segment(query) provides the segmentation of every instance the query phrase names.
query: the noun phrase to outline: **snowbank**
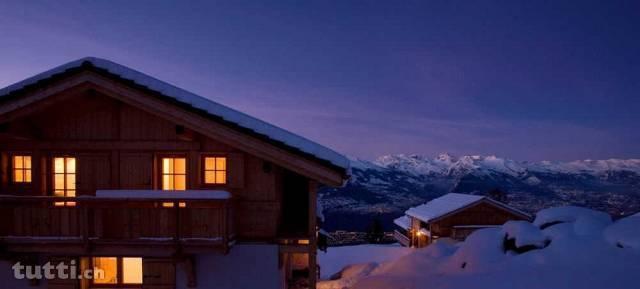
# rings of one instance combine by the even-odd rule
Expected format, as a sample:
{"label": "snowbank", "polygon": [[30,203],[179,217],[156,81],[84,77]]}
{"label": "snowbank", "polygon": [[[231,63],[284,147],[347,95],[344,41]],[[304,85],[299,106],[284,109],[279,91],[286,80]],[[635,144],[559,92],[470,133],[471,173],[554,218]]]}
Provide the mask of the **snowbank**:
{"label": "snowbank", "polygon": [[413,250],[397,244],[391,245],[364,245],[337,247],[332,247],[328,248],[327,252],[318,252],[318,260],[320,265],[321,275],[321,279],[327,279],[337,273],[350,264],[359,264],[375,262],[378,263],[391,261],[409,253]]}
{"label": "snowbank", "polygon": [[[376,267],[372,270],[359,270],[357,274],[350,275],[350,289],[459,289],[487,288],[498,289],[539,289],[543,288],[564,289],[636,289],[640,281],[634,272],[640,272],[640,250],[637,250],[640,218],[626,218],[613,223],[606,214],[576,207],[565,207],[541,211],[533,225],[522,222],[510,222],[500,227],[479,230],[470,235],[467,240],[456,245],[437,243],[422,249],[414,250],[397,260],[381,264],[367,265]],[[511,251],[505,246],[511,238],[516,245],[536,247],[526,251]]]}
{"label": "snowbank", "polygon": [[631,216],[617,221],[617,222],[606,228],[604,232],[606,240],[611,244],[621,247],[628,248],[632,248],[640,251],[640,217],[635,216]]}
{"label": "snowbank", "polygon": [[533,225],[529,222],[523,221],[509,221],[502,226],[502,230],[506,235],[506,239],[513,239],[516,247],[520,248],[528,246],[531,246],[539,248],[545,246],[548,240],[542,232],[537,227]]}
{"label": "snowbank", "polygon": [[602,212],[591,210],[586,208],[570,206],[564,207],[556,207],[542,210],[536,214],[536,217],[533,223],[542,229],[560,223],[573,223],[575,232],[581,235],[587,235],[595,233],[600,233],[607,226],[611,224],[612,220],[608,214]]}

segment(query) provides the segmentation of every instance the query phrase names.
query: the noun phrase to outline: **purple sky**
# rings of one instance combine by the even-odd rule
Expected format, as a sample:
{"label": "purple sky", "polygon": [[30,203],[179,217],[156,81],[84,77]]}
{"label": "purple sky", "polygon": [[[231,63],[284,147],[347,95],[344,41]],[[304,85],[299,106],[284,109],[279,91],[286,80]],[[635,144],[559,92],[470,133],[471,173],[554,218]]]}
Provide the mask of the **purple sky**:
{"label": "purple sky", "polygon": [[0,86],[4,86],[63,63],[85,56],[97,56],[118,62],[273,123],[352,156],[371,158],[382,154],[411,153],[434,155],[444,151],[456,154],[491,154],[523,160],[557,160],[640,157],[640,1],[605,1],[601,3],[561,1],[391,1],[386,5],[372,3],[381,1],[299,1],[267,6],[257,3],[236,4],[185,2],[189,5],[163,4],[158,1],[51,1],[50,5],[29,1],[4,2],[0,4]]}

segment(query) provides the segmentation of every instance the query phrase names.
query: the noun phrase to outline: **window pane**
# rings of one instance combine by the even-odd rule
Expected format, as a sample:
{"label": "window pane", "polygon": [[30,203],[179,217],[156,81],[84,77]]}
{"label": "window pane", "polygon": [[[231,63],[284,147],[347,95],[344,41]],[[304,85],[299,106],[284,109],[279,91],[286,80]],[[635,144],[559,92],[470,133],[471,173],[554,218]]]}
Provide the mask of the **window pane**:
{"label": "window pane", "polygon": [[14,156],[13,159],[13,167],[17,169],[20,169],[24,167],[23,164],[23,157],[21,156]]}
{"label": "window pane", "polygon": [[54,179],[54,189],[57,190],[64,190],[65,188],[64,184],[65,176],[64,174],[55,174]]}
{"label": "window pane", "polygon": [[69,173],[75,173],[76,171],[76,159],[74,158],[66,158],[66,172]]}
{"label": "window pane", "polygon": [[55,192],[54,190],[54,196],[59,197],[64,197],[65,195],[64,191],[60,190],[56,190]]}
{"label": "window pane", "polygon": [[173,176],[171,175],[163,175],[163,179],[162,186],[163,190],[173,190],[174,186],[173,181]]}
{"label": "window pane", "polygon": [[216,170],[226,170],[226,158],[222,157],[218,157],[220,158],[216,158]]}
{"label": "window pane", "polygon": [[226,182],[226,172],[222,171],[216,171],[216,183],[221,184],[227,183]]}
{"label": "window pane", "polygon": [[32,165],[31,167],[31,156],[24,156],[23,160],[24,168],[31,169]]}
{"label": "window pane", "polygon": [[128,284],[142,284],[143,280],[143,275],[142,258],[123,258],[122,263],[123,269],[122,267],[123,277],[123,283]]}
{"label": "window pane", "polygon": [[212,171],[205,171],[205,183],[210,184],[215,184],[215,173]]}
{"label": "window pane", "polygon": [[66,192],[66,197],[75,197],[76,195],[76,191],[74,190],[69,190],[67,191]]}
{"label": "window pane", "polygon": [[93,282],[96,284],[118,284],[117,274],[118,270],[117,267],[117,258],[113,257],[99,257],[97,258],[93,258],[94,270],[94,277]]}
{"label": "window pane", "polygon": [[163,158],[163,165],[162,163],[163,174],[168,174],[173,173],[174,170],[173,165],[173,159],[169,158]]}
{"label": "window pane", "polygon": [[186,159],[184,158],[175,158],[174,161],[174,173],[179,174],[185,174],[186,172]]}
{"label": "window pane", "polygon": [[29,183],[32,182],[32,174],[31,170],[27,170],[25,171],[24,172],[24,181]]}
{"label": "window pane", "polygon": [[24,172],[22,169],[18,169],[14,170],[14,182],[19,183],[23,182],[25,181]]}
{"label": "window pane", "polygon": [[214,170],[215,168],[215,158],[210,157],[206,157],[205,160],[205,170]]}
{"label": "window pane", "polygon": [[64,173],[64,158],[54,158],[54,172],[57,173]]}
{"label": "window pane", "polygon": [[176,175],[175,177],[174,190],[186,190],[186,176],[184,175]]}
{"label": "window pane", "polygon": [[66,204],[65,202],[66,206],[76,206],[76,202],[66,202]]}
{"label": "window pane", "polygon": [[71,190],[75,190],[76,188],[76,175],[74,174],[67,174],[66,177],[66,187],[65,189]]}

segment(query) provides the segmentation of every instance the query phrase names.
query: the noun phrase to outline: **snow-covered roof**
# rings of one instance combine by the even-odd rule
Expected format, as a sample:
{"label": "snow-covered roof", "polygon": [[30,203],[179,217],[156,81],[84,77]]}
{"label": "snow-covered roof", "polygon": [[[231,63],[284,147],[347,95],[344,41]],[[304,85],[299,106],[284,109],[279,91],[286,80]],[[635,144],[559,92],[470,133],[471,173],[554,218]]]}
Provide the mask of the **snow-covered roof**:
{"label": "snow-covered roof", "polygon": [[125,66],[103,59],[92,57],[87,57],[70,62],[11,85],[0,90],[0,99],[11,93],[72,69],[81,67],[87,63],[116,75],[169,97],[198,109],[203,110],[210,114],[253,131],[318,158],[329,162],[338,167],[348,170],[350,163],[346,157],[328,148],[278,127],[203,97],[187,91]]}
{"label": "snow-covered roof", "polygon": [[408,215],[414,217],[422,221],[427,222],[464,207],[481,200],[485,197],[483,196],[453,193],[450,193],[432,200],[428,203],[411,208],[405,212]]}
{"label": "snow-covered roof", "polygon": [[402,228],[406,230],[409,230],[411,226],[410,219],[408,216],[403,216],[396,219],[394,219],[394,224],[395,224]]}
{"label": "snow-covered roof", "polygon": [[231,194],[229,192],[220,190],[197,190],[175,191],[151,190],[96,190],[96,197],[103,198],[114,198],[119,199],[123,198],[132,199],[178,199],[182,200],[195,199],[227,199],[231,198]]}
{"label": "snow-covered roof", "polygon": [[404,213],[409,216],[414,217],[424,222],[429,222],[455,211],[463,208],[480,201],[485,200],[495,205],[529,218],[528,214],[517,209],[500,202],[496,201],[485,196],[454,193],[450,193],[432,200],[428,203],[411,208]]}

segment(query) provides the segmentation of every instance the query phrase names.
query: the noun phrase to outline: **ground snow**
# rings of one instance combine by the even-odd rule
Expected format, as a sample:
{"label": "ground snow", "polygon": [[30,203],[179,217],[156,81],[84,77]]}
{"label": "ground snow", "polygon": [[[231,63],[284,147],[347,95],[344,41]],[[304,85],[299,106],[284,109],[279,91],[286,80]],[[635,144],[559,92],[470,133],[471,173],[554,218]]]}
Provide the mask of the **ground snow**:
{"label": "ground snow", "polygon": [[[640,281],[635,272],[640,272],[640,250],[633,246],[638,244],[639,219],[627,218],[611,224],[611,220],[594,211],[572,207],[543,210],[533,226],[518,222],[509,223],[501,227],[478,230],[469,236],[465,242],[454,244],[437,243],[422,249],[414,249],[404,256],[383,264],[368,264],[351,273],[348,286],[342,288],[361,289],[464,289],[482,288],[503,289],[574,289],[637,289]],[[507,235],[523,239],[521,245],[541,244],[541,240],[548,240],[548,246],[518,254],[504,249],[504,242]],[[538,226],[550,223],[556,223],[541,230]],[[376,252],[368,250],[360,253],[371,254]],[[343,247],[343,251],[350,251],[349,247]],[[319,287],[323,289],[340,287]]]}

